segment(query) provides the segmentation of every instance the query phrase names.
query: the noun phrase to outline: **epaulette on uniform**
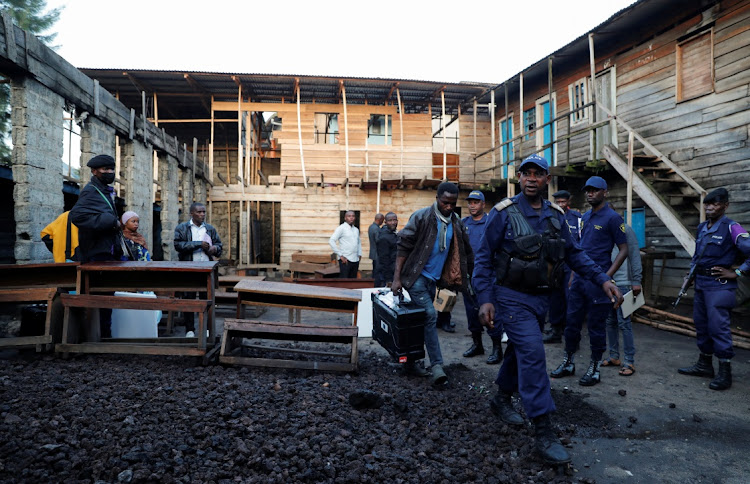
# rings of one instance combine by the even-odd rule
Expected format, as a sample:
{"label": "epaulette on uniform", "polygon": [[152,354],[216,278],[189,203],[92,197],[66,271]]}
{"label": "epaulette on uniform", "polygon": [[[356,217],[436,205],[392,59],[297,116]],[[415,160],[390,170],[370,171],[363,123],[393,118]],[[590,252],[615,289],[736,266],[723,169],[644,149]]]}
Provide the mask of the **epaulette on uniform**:
{"label": "epaulette on uniform", "polygon": [[561,214],[565,215],[565,211],[558,205],[553,202],[550,202],[550,206],[560,212]]}
{"label": "epaulette on uniform", "polygon": [[503,210],[508,207],[514,203],[512,199],[508,198],[506,198],[498,202],[493,208],[499,212]]}

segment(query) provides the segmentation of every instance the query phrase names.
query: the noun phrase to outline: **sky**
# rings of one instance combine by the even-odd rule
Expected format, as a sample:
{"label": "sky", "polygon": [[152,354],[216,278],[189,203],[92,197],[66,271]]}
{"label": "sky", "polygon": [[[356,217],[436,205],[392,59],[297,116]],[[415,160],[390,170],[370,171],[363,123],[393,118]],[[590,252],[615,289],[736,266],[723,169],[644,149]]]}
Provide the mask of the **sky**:
{"label": "sky", "polygon": [[48,8],[64,6],[60,19],[52,30],[58,33],[54,43],[58,53],[76,67],[312,75],[332,77],[372,77],[450,82],[472,81],[490,83],[500,83],[600,24],[635,0],[458,0],[448,1],[382,0],[373,2],[328,0],[313,1],[277,0],[263,2],[226,0],[130,0],[126,2],[111,2],[107,0],[47,0]]}

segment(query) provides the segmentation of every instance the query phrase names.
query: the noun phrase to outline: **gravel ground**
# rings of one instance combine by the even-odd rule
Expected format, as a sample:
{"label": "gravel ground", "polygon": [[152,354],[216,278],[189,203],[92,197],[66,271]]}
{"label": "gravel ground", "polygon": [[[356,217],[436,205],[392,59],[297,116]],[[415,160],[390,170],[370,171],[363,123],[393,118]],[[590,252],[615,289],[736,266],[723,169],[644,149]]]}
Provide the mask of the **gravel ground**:
{"label": "gravel ground", "polygon": [[[190,358],[89,355],[67,360],[31,353],[17,354],[0,362],[0,482],[543,482],[570,482],[572,469],[560,470],[544,465],[534,452],[530,428],[510,429],[488,413],[489,390],[461,363],[447,366],[452,382],[445,388],[433,389],[426,378],[404,377],[380,352],[366,347],[361,353],[360,374],[352,375],[214,366],[201,368]],[[590,427],[607,427],[607,417],[568,394],[560,393],[556,399],[562,409],[584,408],[601,418]],[[561,437],[567,442],[576,427],[564,418],[556,419]]]}

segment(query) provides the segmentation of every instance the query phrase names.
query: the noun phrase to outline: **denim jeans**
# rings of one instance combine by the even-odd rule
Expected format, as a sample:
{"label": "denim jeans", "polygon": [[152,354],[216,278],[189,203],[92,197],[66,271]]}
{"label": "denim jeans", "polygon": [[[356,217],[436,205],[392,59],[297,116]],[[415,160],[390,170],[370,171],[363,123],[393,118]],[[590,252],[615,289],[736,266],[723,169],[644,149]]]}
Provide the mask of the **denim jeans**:
{"label": "denim jeans", "polygon": [[425,347],[430,360],[431,365],[443,365],[443,360],[436,326],[437,318],[437,313],[433,305],[433,302],[436,290],[436,283],[423,275],[420,275],[408,291],[413,302],[426,311],[426,316],[424,330],[424,335]]}
{"label": "denim jeans", "polygon": [[[615,359],[620,359],[619,344],[618,337],[619,339],[618,328],[622,332],[624,356],[623,363],[633,365],[635,352],[634,342],[631,319],[630,317],[623,317],[622,308],[616,310],[612,310],[607,318],[606,325],[608,346],[610,358]],[[631,286],[618,286],[618,288],[623,295],[631,290]]]}

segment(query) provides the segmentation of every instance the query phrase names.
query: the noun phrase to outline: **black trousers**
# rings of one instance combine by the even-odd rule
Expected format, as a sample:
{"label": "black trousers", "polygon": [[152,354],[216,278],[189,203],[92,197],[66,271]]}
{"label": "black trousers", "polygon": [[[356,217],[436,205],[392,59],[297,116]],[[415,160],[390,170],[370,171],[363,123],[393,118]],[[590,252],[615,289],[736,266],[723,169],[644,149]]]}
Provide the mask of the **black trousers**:
{"label": "black trousers", "polygon": [[340,273],[339,278],[356,278],[358,273],[359,261],[356,262],[348,261],[344,263],[339,259],[339,265]]}
{"label": "black trousers", "polygon": [[[183,312],[183,318],[186,332],[191,331],[195,331],[195,313],[191,312]],[[184,299],[196,299],[196,295],[198,295],[198,299],[207,299],[207,292],[202,292],[198,293],[194,292],[183,292],[182,297]]]}

